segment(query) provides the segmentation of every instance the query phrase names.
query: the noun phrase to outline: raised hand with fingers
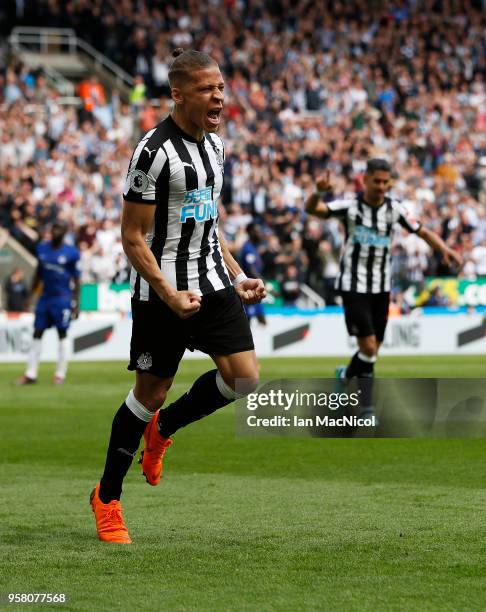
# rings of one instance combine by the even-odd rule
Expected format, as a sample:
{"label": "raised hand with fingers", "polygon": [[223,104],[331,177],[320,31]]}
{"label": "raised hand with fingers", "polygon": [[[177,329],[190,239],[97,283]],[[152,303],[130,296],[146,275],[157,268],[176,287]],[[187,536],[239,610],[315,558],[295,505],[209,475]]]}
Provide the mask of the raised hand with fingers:
{"label": "raised hand with fingers", "polygon": [[447,247],[442,251],[442,256],[445,263],[449,266],[456,266],[460,270],[462,267],[464,262],[463,262],[462,258],[459,253],[448,247]]}
{"label": "raised hand with fingers", "polygon": [[316,181],[316,185],[317,191],[321,193],[328,192],[332,191],[331,176],[329,170],[325,170],[322,174],[317,177]]}

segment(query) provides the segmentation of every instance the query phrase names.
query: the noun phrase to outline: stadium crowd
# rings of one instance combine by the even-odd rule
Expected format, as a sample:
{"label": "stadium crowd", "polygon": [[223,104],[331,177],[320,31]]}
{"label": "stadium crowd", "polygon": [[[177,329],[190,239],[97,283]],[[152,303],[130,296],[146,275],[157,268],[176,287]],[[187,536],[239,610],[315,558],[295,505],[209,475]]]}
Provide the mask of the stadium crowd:
{"label": "stadium crowd", "polygon": [[[121,195],[134,140],[169,111],[167,75],[172,48],[182,46],[205,50],[217,59],[226,78],[226,115],[221,134],[226,144],[225,181],[221,209],[222,226],[233,253],[238,254],[247,238],[246,226],[255,220],[262,229],[261,253],[264,277],[280,280],[288,303],[295,301],[299,284],[305,282],[333,305],[333,286],[343,234],[338,222],[306,218],[302,203],[313,188],[313,178],[323,167],[332,170],[335,194],[339,198],[360,189],[365,162],[370,157],[387,157],[395,168],[393,192],[414,215],[461,252],[466,263],[460,274],[469,279],[486,274],[486,16],[481,1],[374,2],[370,1],[333,2],[213,0],[203,8],[194,0],[180,4],[185,8],[147,0],[70,0],[26,0],[17,15],[10,16],[17,24],[76,28],[76,32],[134,75],[144,90],[134,103],[125,103],[116,92],[107,92],[106,100],[78,109],[63,105],[42,72],[33,72],[0,49],[0,224],[31,250],[55,217],[69,220],[72,240],[78,242],[82,255],[82,282],[127,280],[127,266],[119,238]],[[458,273],[445,268],[422,241],[400,232],[394,246],[393,272],[395,288],[404,289],[428,276]],[[155,109],[145,99],[156,97],[159,102]]]}

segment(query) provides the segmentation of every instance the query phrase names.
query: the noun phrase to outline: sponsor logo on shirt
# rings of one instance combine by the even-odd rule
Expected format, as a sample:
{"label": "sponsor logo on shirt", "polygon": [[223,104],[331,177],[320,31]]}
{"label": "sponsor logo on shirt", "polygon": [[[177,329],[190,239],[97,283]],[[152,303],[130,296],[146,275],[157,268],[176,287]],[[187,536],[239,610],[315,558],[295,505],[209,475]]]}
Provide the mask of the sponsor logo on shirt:
{"label": "sponsor logo on shirt", "polygon": [[201,189],[195,189],[187,192],[181,206],[179,222],[184,223],[189,219],[193,218],[196,222],[201,222],[216,218],[217,214],[217,206],[212,197],[212,187],[209,187]]}
{"label": "sponsor logo on shirt", "polygon": [[381,235],[375,230],[365,226],[359,225],[355,227],[352,237],[353,242],[358,244],[384,248],[390,246],[390,236]]}
{"label": "sponsor logo on shirt", "polygon": [[60,265],[52,263],[45,263],[44,266],[45,269],[60,274],[65,274],[66,272],[65,268]]}

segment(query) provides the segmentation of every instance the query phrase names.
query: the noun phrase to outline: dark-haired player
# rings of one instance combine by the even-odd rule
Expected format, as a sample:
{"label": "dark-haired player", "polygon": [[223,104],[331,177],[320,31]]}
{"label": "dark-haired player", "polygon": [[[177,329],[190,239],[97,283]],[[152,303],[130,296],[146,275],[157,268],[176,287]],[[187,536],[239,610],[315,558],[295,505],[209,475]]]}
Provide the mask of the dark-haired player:
{"label": "dark-haired player", "polygon": [[[243,245],[240,252],[239,257],[243,271],[248,277],[261,277],[263,270],[263,262],[258,248],[262,241],[262,233],[258,225],[252,222],[246,228],[248,239]],[[263,304],[257,303],[258,304],[245,305],[245,310],[250,322],[254,316],[261,325],[266,325],[266,319]]]}
{"label": "dark-haired player", "polygon": [[[217,202],[223,183],[224,146],[216,133],[220,124],[224,98],[224,82],[217,63],[205,53],[178,50],[169,72],[169,81],[174,108],[169,116],[146,134],[135,149],[129,168],[124,194],[125,201],[122,220],[122,238],[125,251],[133,267],[131,278],[133,322],[129,370],[136,370],[136,383],[114,417],[103,477],[90,496],[100,540],[123,543],[131,542],[121,511],[120,499],[123,480],[143,436],[142,470],[149,484],[157,485],[161,476],[163,455],[172,442],[171,436],[180,428],[206,416],[252,390],[258,383],[258,370],[250,327],[241,303],[254,304],[266,296],[261,279],[248,279],[230,254],[218,230]],[[186,348],[196,348],[210,355],[217,367],[202,375],[184,395],[160,411]],[[243,389],[238,384],[239,379],[247,382]]]}
{"label": "dark-haired player", "polygon": [[[388,318],[390,287],[390,259],[392,235],[396,224],[417,235],[442,255],[446,263],[461,265],[460,256],[446,245],[439,236],[425,227],[419,222],[408,217],[404,207],[397,201],[385,195],[391,184],[392,168],[386,160],[373,159],[368,162],[364,180],[364,192],[351,198],[326,202],[322,201],[331,191],[330,174],[326,172],[316,180],[316,192],[309,197],[306,203],[306,212],[321,218],[337,217],[343,222],[345,230],[345,242],[340,261],[340,271],[335,288],[341,293],[348,333],[357,337],[358,349],[347,367],[338,367],[336,373],[343,380],[357,377],[365,381],[372,378],[379,348],[383,340]],[[371,384],[363,386],[362,415],[373,414]]]}
{"label": "dark-haired player", "polygon": [[30,296],[34,295],[41,287],[41,294],[36,306],[33,338],[27,361],[27,366],[24,375],[15,382],[19,385],[27,385],[37,382],[38,369],[41,353],[42,337],[46,329],[55,326],[58,332],[59,342],[58,356],[54,379],[54,384],[63,384],[66,375],[68,362],[68,344],[67,333],[71,320],[79,315],[79,271],[77,265],[80,257],[78,249],[63,242],[68,229],[67,223],[59,219],[52,225],[50,241],[41,242],[36,249],[38,264],[31,287]]}

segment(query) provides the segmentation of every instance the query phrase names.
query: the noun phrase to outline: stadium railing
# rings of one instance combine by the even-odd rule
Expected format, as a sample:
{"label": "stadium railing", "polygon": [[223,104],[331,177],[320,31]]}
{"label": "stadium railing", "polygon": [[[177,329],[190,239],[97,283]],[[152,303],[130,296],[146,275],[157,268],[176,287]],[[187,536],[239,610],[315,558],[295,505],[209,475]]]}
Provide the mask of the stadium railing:
{"label": "stadium railing", "polygon": [[[73,29],[67,28],[52,28],[16,27],[12,31],[8,39],[10,46],[19,53],[36,53],[49,54],[54,52],[73,56],[79,54],[83,60],[87,60],[94,69],[108,74],[116,86],[123,90],[130,90],[133,86],[133,77],[84,40],[78,37]],[[60,83],[63,87],[72,88],[68,95],[73,95],[74,91],[72,84],[53,68],[48,66],[43,66],[44,70]]]}

